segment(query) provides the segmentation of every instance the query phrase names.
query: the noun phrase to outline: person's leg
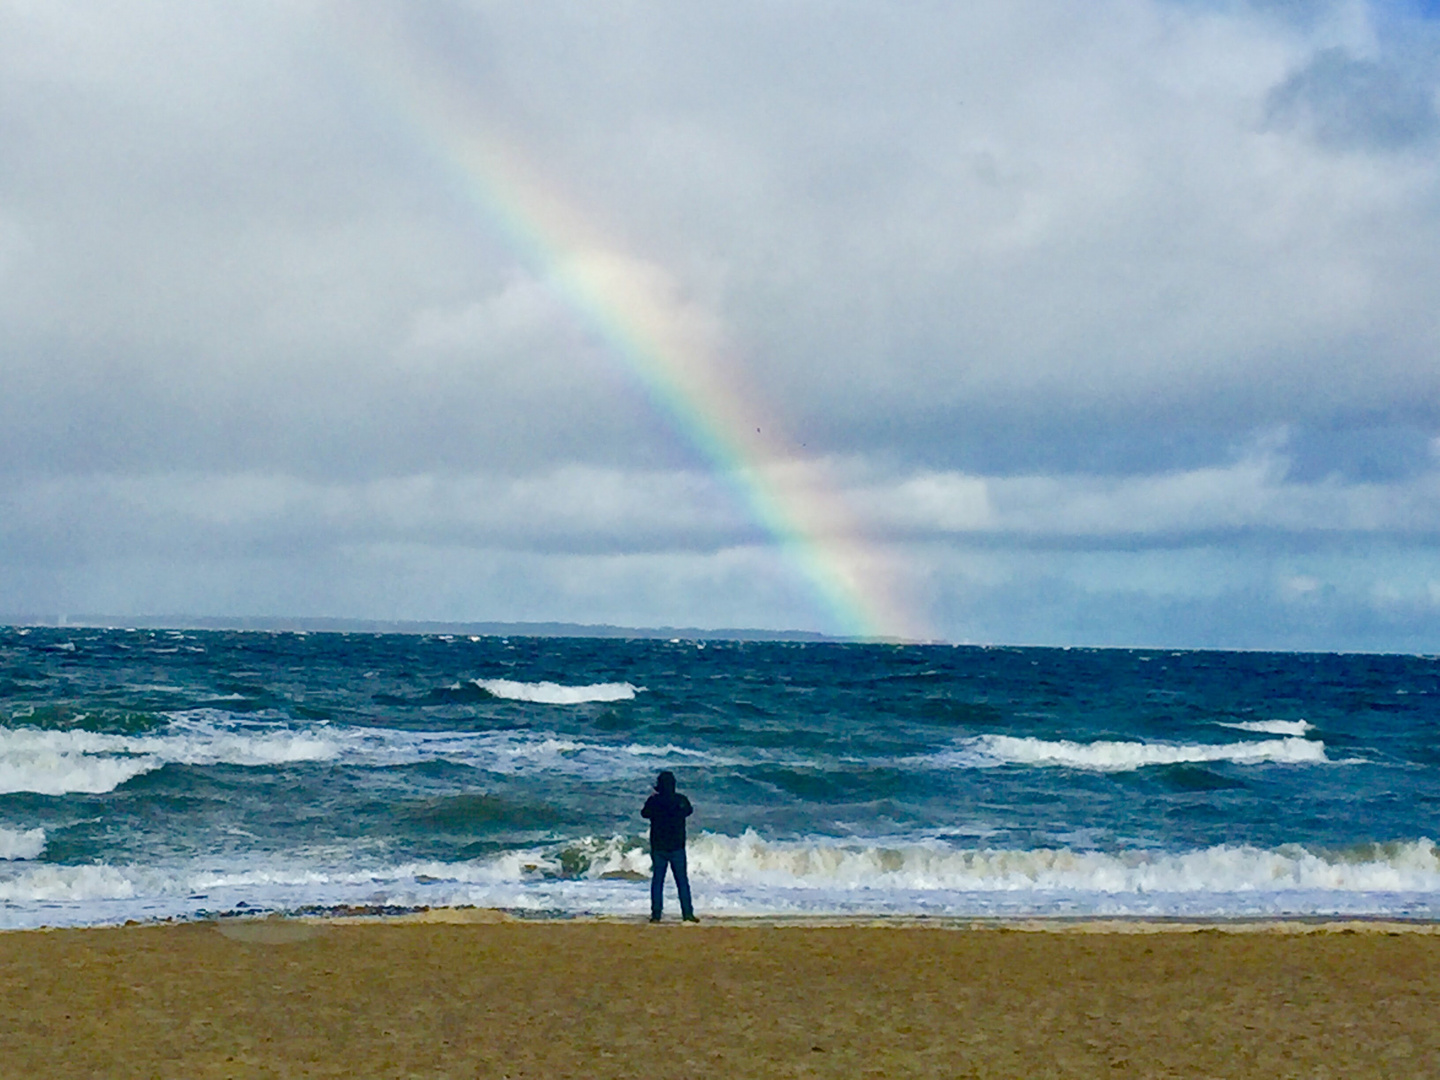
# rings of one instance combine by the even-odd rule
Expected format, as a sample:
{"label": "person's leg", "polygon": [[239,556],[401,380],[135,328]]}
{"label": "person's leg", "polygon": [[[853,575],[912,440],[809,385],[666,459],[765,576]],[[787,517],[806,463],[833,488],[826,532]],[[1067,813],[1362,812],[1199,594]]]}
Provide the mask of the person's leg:
{"label": "person's leg", "polygon": [[658,851],[652,849],[651,912],[652,921],[661,920],[663,907],[663,892],[669,853]]}
{"label": "person's leg", "polygon": [[688,876],[686,853],[683,848],[670,854],[670,864],[674,874],[682,912],[682,918],[686,920],[695,920]]}

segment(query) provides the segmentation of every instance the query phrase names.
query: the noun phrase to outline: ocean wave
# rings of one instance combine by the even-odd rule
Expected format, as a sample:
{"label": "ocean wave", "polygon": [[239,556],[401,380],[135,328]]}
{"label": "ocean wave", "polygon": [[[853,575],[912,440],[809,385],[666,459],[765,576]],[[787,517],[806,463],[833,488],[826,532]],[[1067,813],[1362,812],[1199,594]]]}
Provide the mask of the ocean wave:
{"label": "ocean wave", "polygon": [[[1267,850],[1249,845],[1220,845],[1188,852],[1132,851],[1106,852],[1069,849],[962,849],[941,843],[852,841],[823,838],[772,842],[749,830],[738,837],[701,833],[688,846],[689,871],[695,880],[745,890],[795,889],[886,892],[901,895],[941,892],[961,894],[1000,892],[1019,893],[1225,895],[1244,893],[1415,893],[1440,891],[1440,851],[1430,839],[1358,846],[1328,853],[1294,844]],[[533,857],[532,871],[560,877],[567,865],[589,879],[649,873],[649,857],[632,839],[616,837],[604,841],[590,838]]]}
{"label": "ocean wave", "polygon": [[46,836],[44,829],[38,828],[25,831],[17,831],[0,827],[0,860],[12,861],[37,859],[44,851]]}
{"label": "ocean wave", "polygon": [[[1365,845],[1330,853],[1293,844],[1270,850],[1246,845],[1221,845],[1185,852],[1138,850],[1107,852],[1056,848],[1034,849],[965,849],[942,843],[814,838],[790,841],[767,840],[750,829],[737,837],[704,832],[690,839],[687,864],[694,880],[760,895],[772,889],[862,890],[896,894],[1009,892],[1094,894],[1159,893],[1184,895],[1288,892],[1407,893],[1440,891],[1440,851],[1430,839]],[[583,837],[547,848],[508,852],[493,859],[450,868],[450,881],[496,882],[519,879],[633,880],[650,875],[648,850],[635,837]],[[431,866],[430,874],[448,872]]]}
{"label": "ocean wave", "polygon": [[215,722],[209,710],[202,710],[202,715],[180,715],[161,733],[129,736],[85,731],[0,727],[0,794],[18,792],[54,795],[109,792],[132,778],[170,764],[268,766],[294,762],[334,759],[340,749],[334,741],[312,731],[253,726],[250,730],[236,729]]}
{"label": "ocean wave", "polygon": [[627,682],[569,686],[545,681],[531,683],[500,679],[473,679],[473,684],[498,698],[544,704],[569,705],[597,702],[632,700],[641,689]]}
{"label": "ocean wave", "polygon": [[510,731],[462,732],[417,732],[388,729],[349,728],[335,734],[342,747],[341,763],[378,766],[408,765],[433,760],[444,760],[503,775],[563,774],[598,781],[646,775],[659,764],[719,765],[731,762],[707,752],[672,744],[608,744],[544,732]]}
{"label": "ocean wave", "polygon": [[1130,771],[1148,766],[1214,762],[1228,762],[1245,765],[1268,764],[1314,764],[1328,762],[1323,742],[1295,737],[1220,744],[1191,744],[1101,740],[1087,743],[990,734],[972,737],[952,749],[912,761],[934,767],[984,768],[1011,765],[1072,768],[1099,771]]}
{"label": "ocean wave", "polygon": [[[1429,839],[1360,846],[1344,851],[1223,845],[1182,852],[985,849],[961,849],[943,844],[819,838],[775,842],[749,832],[737,837],[703,833],[690,840],[689,867],[699,910],[754,915],[781,914],[1118,915],[1439,914],[1440,853]],[[384,866],[338,852],[317,860],[295,855],[264,856],[220,870],[202,863],[162,866],[14,862],[0,865],[0,926],[99,924],[133,918],[196,917],[220,911],[294,911],[329,905],[436,906],[468,905],[542,911],[641,914],[648,909],[649,858],[637,837],[588,837],[464,862],[414,861]]]}
{"label": "ocean wave", "polygon": [[0,794],[27,792],[52,796],[74,793],[98,794],[110,791],[134,777],[161,767],[163,761],[150,755],[103,756],[79,750],[72,751],[58,748],[54,745],[62,740],[17,737],[15,731],[0,729]]}
{"label": "ocean wave", "polygon": [[318,723],[300,728],[283,721],[254,720],[211,708],[173,714],[166,728],[138,736],[83,731],[0,727],[0,793],[27,792],[49,795],[106,793],[135,777],[168,765],[265,767],[312,762],[381,768],[444,760],[503,775],[558,773],[596,780],[643,776],[660,764],[715,765],[727,762],[706,752],[671,744],[608,744],[540,732],[422,732]]}
{"label": "ocean wave", "polygon": [[1222,845],[1181,853],[1146,851],[1104,852],[1069,849],[957,849],[944,845],[849,843],[828,840],[787,842],[768,841],[749,831],[737,838],[701,834],[690,846],[690,872],[701,879],[782,887],[897,889],[905,891],[1126,893],[1213,894],[1302,891],[1339,892],[1432,892],[1440,888],[1440,852],[1429,838],[1388,844],[1366,844],[1341,852],[1316,851],[1295,845],[1269,850],[1246,845]]}
{"label": "ocean wave", "polygon": [[1262,720],[1264,721],[1222,722],[1219,726],[1252,733],[1299,737],[1303,737],[1315,727],[1305,720],[1288,721],[1284,720]]}

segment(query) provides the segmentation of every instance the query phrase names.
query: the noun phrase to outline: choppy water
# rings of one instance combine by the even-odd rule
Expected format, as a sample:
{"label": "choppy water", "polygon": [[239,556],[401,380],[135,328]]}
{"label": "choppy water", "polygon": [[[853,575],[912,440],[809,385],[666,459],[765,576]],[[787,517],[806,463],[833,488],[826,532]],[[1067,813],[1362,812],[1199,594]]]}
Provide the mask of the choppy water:
{"label": "choppy water", "polygon": [[335,904],[469,904],[557,912],[646,912],[648,861],[639,809],[657,769],[673,768],[693,802],[690,868],[700,913],[1162,914],[1366,913],[1440,916],[1440,747],[1437,743],[1440,661],[1417,657],[578,639],[482,639],[388,635],[0,629],[0,926],[93,923],[249,909],[288,910]]}

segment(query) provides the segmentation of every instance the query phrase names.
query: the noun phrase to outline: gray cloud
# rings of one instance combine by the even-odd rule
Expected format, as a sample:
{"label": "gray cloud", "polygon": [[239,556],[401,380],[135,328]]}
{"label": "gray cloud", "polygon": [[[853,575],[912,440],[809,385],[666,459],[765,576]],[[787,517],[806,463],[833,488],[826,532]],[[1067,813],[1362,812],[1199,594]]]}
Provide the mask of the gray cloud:
{"label": "gray cloud", "polygon": [[[426,473],[355,481],[313,481],[292,474],[184,472],[35,478],[0,491],[0,542],[11,556],[48,564],[148,554],[256,556],[359,545],[431,543],[521,552],[589,555],[670,552],[693,556],[766,541],[718,477],[701,470],[647,471],[571,465],[527,475]],[[1335,472],[1310,480],[1296,480],[1282,431],[1249,455],[1227,465],[1127,476],[1073,473],[992,476],[951,471],[881,469],[862,457],[823,463],[828,489],[854,511],[866,536],[898,544],[952,538],[1014,549],[1128,550],[1286,537],[1304,546],[1371,536],[1440,545],[1440,469],[1384,480],[1348,480]]]}
{"label": "gray cloud", "polygon": [[[395,71],[420,69],[506,138],[629,259],[664,276],[681,304],[724,337],[727,373],[786,428],[793,456],[823,461],[863,533],[909,568],[910,587],[939,633],[1050,640],[1160,634],[1168,616],[1213,628],[1271,626],[1277,642],[1294,640],[1290,615],[1256,618],[1220,597],[1263,597],[1274,613],[1298,610],[1278,581],[1315,579],[1333,640],[1416,642],[1430,626],[1437,472],[1440,216],[1434,25],[1392,4],[1000,3],[886,9],[830,4],[310,3],[249,7],[126,3],[0,7],[0,579],[0,608],[334,614],[785,625],[830,625],[683,428],[549,279],[551,267],[518,249],[465,173],[392,89]],[[1186,615],[1158,583],[1143,604],[1103,556],[1173,584],[1211,550],[1218,591]]]}
{"label": "gray cloud", "polygon": [[762,539],[754,525],[742,517],[711,475],[697,472],[648,473],[573,467],[522,477],[424,474],[364,481],[318,483],[300,477],[261,473],[70,476],[35,480],[0,493],[0,542],[10,554],[41,564],[62,565],[88,559],[149,555],[257,557],[359,545],[432,544],[534,552],[642,554],[657,551],[705,553]]}

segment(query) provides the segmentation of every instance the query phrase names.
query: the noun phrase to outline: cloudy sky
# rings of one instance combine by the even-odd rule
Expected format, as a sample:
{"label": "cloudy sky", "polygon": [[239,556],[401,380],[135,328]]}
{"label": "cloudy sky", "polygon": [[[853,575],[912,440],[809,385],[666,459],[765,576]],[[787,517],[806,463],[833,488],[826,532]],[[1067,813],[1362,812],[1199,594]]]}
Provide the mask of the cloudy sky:
{"label": "cloudy sky", "polygon": [[[186,2],[0,0],[0,614],[267,615],[855,630],[854,610],[888,604],[869,628],[961,641],[1440,651],[1440,4],[1396,0],[969,0],[959,3],[463,0]],[[695,332],[667,355],[763,418],[764,446],[744,444],[751,414],[704,424],[709,393],[674,391],[605,322],[635,323],[635,303]],[[598,300],[566,268],[583,256],[623,268],[630,300]]]}

